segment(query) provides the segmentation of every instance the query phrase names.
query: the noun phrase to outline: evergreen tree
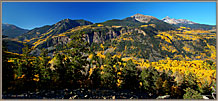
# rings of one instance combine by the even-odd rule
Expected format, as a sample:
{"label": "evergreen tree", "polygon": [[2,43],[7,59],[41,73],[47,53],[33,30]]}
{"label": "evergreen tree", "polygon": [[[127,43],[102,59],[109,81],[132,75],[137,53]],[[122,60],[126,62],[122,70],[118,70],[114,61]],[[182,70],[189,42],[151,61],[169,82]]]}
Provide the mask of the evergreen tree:
{"label": "evergreen tree", "polygon": [[136,90],[139,89],[139,74],[140,74],[132,60],[128,60],[130,61],[127,61],[126,65],[123,69],[122,71],[123,81],[123,85],[122,85],[124,89]]}

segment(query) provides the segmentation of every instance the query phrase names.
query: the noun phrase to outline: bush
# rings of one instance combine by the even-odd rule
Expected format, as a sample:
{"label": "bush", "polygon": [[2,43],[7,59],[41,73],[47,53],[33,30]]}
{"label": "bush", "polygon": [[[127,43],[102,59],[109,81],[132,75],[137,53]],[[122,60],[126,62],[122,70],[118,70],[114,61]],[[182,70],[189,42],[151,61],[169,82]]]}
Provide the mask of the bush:
{"label": "bush", "polygon": [[183,91],[187,92],[183,95],[183,99],[203,99],[202,95],[199,93],[197,92],[199,91],[196,91],[188,87],[189,88],[187,88]]}

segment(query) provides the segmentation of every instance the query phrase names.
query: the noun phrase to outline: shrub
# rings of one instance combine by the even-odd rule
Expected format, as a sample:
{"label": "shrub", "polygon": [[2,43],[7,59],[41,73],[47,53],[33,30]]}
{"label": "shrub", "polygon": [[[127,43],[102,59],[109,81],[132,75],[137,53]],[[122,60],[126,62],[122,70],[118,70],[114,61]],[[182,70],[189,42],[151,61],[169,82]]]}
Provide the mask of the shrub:
{"label": "shrub", "polygon": [[187,87],[184,91],[186,92],[183,96],[184,99],[203,99],[202,95],[199,93],[197,92],[199,91],[196,91],[188,87],[188,89]]}

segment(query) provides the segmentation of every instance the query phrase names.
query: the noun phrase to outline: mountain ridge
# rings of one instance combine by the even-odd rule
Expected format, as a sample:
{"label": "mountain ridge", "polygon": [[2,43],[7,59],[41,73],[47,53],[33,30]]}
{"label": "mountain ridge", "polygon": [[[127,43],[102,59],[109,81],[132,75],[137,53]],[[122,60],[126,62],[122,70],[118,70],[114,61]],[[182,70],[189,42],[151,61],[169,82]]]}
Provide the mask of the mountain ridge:
{"label": "mountain ridge", "polygon": [[200,23],[196,23],[192,21],[185,19],[179,19],[171,18],[168,16],[166,16],[166,17],[162,19],[162,21],[172,24],[180,24],[178,23],[187,24],[198,24]]}
{"label": "mountain ridge", "polygon": [[[63,46],[70,42],[71,40],[70,36],[75,35],[78,33],[85,33],[85,38],[87,42],[91,45],[94,44],[107,43],[106,41],[115,39],[126,33],[134,33],[137,35],[141,36],[142,35],[138,33],[141,33],[149,39],[145,38],[143,39],[149,40],[154,37],[153,36],[157,35],[159,31],[171,31],[175,30],[181,26],[190,26],[193,28],[204,27],[206,26],[208,30],[209,28],[210,30],[211,26],[191,24],[170,24],[156,18],[156,17],[145,15],[139,14],[135,14],[135,15],[121,19],[122,20],[116,19],[108,20],[104,22],[100,23],[94,23],[81,19],[74,20],[68,19],[64,19],[52,25],[46,25],[41,27],[35,28],[20,36],[16,38],[20,42],[26,43],[31,45],[38,50],[44,48],[55,49],[56,46]],[[134,38],[139,36],[135,36],[131,39],[141,40],[141,38]],[[147,50],[151,47],[146,47],[148,48],[144,50]],[[134,44],[139,44],[141,41],[137,43]],[[159,41],[159,38],[155,40]],[[14,48],[9,48],[12,49]]]}
{"label": "mountain ridge", "polygon": [[[85,25],[93,24],[93,23],[88,21],[79,19],[79,20],[64,19],[52,25],[46,25],[42,27],[35,28],[24,34],[18,37],[17,36],[18,40],[22,41],[29,40],[35,38],[44,38],[42,37],[47,38],[45,37],[56,35],[64,32],[70,29],[78,26]],[[34,41],[33,42],[34,44]]]}
{"label": "mountain ridge", "polygon": [[134,18],[139,21],[142,22],[148,23],[151,19],[153,19],[160,20],[158,19],[157,18],[153,16],[140,14],[138,14],[140,13],[136,14],[130,17]]}
{"label": "mountain ridge", "polygon": [[3,23],[2,26],[2,34],[8,36],[10,38],[14,38],[23,34],[24,33],[28,32],[30,30],[24,29],[22,28],[12,24]]}

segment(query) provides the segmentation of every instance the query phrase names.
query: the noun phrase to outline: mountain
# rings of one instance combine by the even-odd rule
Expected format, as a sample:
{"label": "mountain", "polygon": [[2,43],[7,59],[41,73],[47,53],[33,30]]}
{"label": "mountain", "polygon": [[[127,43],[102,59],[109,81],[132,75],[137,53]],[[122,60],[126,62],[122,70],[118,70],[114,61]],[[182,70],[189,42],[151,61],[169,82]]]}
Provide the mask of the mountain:
{"label": "mountain", "polygon": [[[22,49],[24,46],[25,45],[21,42],[16,41],[9,38],[3,38],[3,40],[6,44],[7,46],[7,50],[10,52],[17,53],[21,54],[22,53]],[[29,45],[30,47],[32,46],[30,45]]]}
{"label": "mountain", "polygon": [[158,19],[152,16],[144,15],[140,14],[136,14],[132,16],[130,16],[140,22],[149,23],[150,21],[156,19],[154,20],[158,20]]}
{"label": "mountain", "polygon": [[186,24],[178,23],[180,24],[175,24],[175,26],[179,27],[184,26],[182,27],[187,27],[192,29],[196,29],[207,30],[215,30],[216,29],[216,25],[212,25],[200,24]]}
{"label": "mountain", "polygon": [[[4,87],[7,92],[5,94],[7,95],[14,90],[22,95],[26,92],[38,91],[44,93],[44,91],[57,91],[65,92],[65,89],[75,89],[80,88],[92,91],[93,90],[96,92],[84,92],[89,95],[92,95],[100,90],[110,95],[119,88],[123,94],[118,95],[118,98],[132,98],[136,93],[141,93],[147,98],[159,98],[167,93],[171,94],[172,98],[180,98],[189,93],[181,92],[176,93],[177,91],[185,89],[191,85],[187,82],[198,84],[192,89],[197,88],[199,92],[199,96],[206,93],[210,94],[212,91],[201,91],[208,88],[216,83],[216,32],[209,30],[194,30],[190,28],[182,27],[176,28],[178,24],[170,24],[151,16],[136,14],[136,15],[120,20],[114,19],[100,23],[92,24],[91,22],[83,20],[75,20],[65,19],[60,21],[53,25],[49,25],[34,29],[14,39],[3,36],[3,65],[6,75],[3,77],[7,77],[5,85],[9,85]],[[27,89],[22,84],[30,85],[31,89]],[[29,50],[27,47],[22,49],[25,45],[23,43],[30,45]],[[136,98],[145,98],[140,94],[139,97],[133,97]],[[173,89],[169,91],[173,85],[177,85]],[[79,96],[76,98],[86,98],[88,97]],[[7,42],[7,47],[10,52],[7,52],[6,45]],[[203,86],[200,89],[198,86],[199,84]],[[119,95],[124,95],[128,96],[119,97]],[[202,85],[202,83],[207,83],[207,85]],[[79,89],[78,92],[85,91]],[[69,97],[74,95],[74,91]],[[16,54],[22,52],[23,49],[23,54]],[[151,86],[147,86],[149,82]],[[133,85],[133,87],[129,87],[129,85]],[[139,90],[141,92],[133,92]],[[155,90],[161,91],[157,93]],[[113,100],[117,94],[113,96]],[[195,25],[193,24],[185,24],[188,25]],[[133,94],[126,94],[129,92]],[[110,86],[104,86],[108,84]],[[178,97],[173,95],[179,95]],[[19,98],[23,98],[21,95]],[[97,98],[103,98],[102,96]]]}
{"label": "mountain", "polygon": [[[87,26],[75,27],[65,32],[60,35],[54,35],[50,38],[44,39],[46,38],[42,39],[47,41],[36,41],[40,43],[41,44],[37,44],[36,48],[42,49],[43,48],[55,49],[56,46],[61,46],[67,43],[71,40],[69,36],[74,35],[78,33],[86,33],[86,41],[88,41],[91,46],[92,42],[93,44],[97,43],[97,44],[101,43],[105,43],[105,41],[115,38],[124,33],[130,32],[131,30],[142,31],[138,29],[146,29],[146,33],[147,31],[151,31],[149,32],[153,34],[156,34],[152,32],[156,31],[157,32],[158,30],[165,31],[175,29],[175,27],[174,26],[157,19],[157,18],[149,16],[149,18],[150,18],[148,22],[145,22],[138,20],[137,15],[139,15],[140,14],[136,14],[136,15],[122,19],[123,20],[114,19],[110,20],[100,23],[93,24],[89,26]],[[140,15],[143,16],[145,15]]]}
{"label": "mountain", "polygon": [[[138,14],[120,20],[118,19],[114,19],[99,23],[94,24],[88,21],[82,20],[75,20],[65,19],[60,21],[53,25],[49,25],[38,28],[33,29],[22,35],[16,38],[32,46],[31,54],[35,55],[39,55],[41,49],[43,48],[48,49],[49,56],[53,56],[54,52],[63,50],[66,45],[72,40],[72,36],[76,36],[84,32],[83,39],[88,42],[91,48],[91,51],[95,52],[102,51],[99,47],[102,43],[105,48],[105,54],[108,52],[112,54],[122,54],[122,58],[134,57],[138,58],[142,58],[146,59],[150,61],[156,61],[164,58],[167,56],[171,58],[178,58],[173,56],[179,55],[184,58],[190,56],[189,58],[194,58],[201,53],[205,53],[207,57],[211,55],[206,52],[205,48],[207,45],[215,45],[215,39],[213,34],[212,36],[210,31],[204,31],[203,33],[209,33],[202,36],[206,37],[200,37],[203,35],[190,34],[186,34],[192,32],[190,29],[181,30],[177,30],[177,28],[184,25],[176,24],[170,24],[151,16],[144,15]],[[195,24],[183,24],[186,25],[197,25]],[[197,31],[193,33],[202,33],[198,31]],[[187,49],[192,51],[189,52],[188,53]],[[188,30],[190,32],[184,32]]]}
{"label": "mountain", "polygon": [[2,27],[2,34],[8,36],[10,38],[14,38],[23,34],[27,32],[28,30],[27,29],[23,29],[14,25],[10,24],[4,24],[3,22]]}
{"label": "mountain", "polygon": [[171,30],[175,29],[175,26],[172,25],[164,22],[163,21],[156,18],[152,16],[149,16],[140,14],[136,14],[134,15],[121,20],[115,19],[106,21],[100,24],[102,24],[106,26],[121,26],[125,27],[123,26],[137,27],[141,27],[150,25],[154,25],[152,26],[156,28],[155,29],[163,31]]}
{"label": "mountain", "polygon": [[[150,50],[151,49],[150,45],[154,43],[151,42],[155,42],[154,38],[153,38],[157,33],[155,32],[159,31],[151,26],[145,27],[139,27],[137,28],[125,26],[121,27],[107,26],[94,26],[90,25],[92,26],[83,26],[70,29],[67,31],[61,34],[61,36],[53,36],[53,37],[48,39],[45,41],[43,41],[35,47],[35,50],[31,52],[32,54],[37,55],[41,52],[37,50],[39,50],[43,48],[48,49],[49,53],[52,54],[55,50],[62,49],[65,45],[71,41],[71,39],[70,37],[81,33],[85,33],[84,38],[85,36],[85,41],[89,43],[91,47],[92,51],[96,52],[99,49],[95,47],[97,47],[101,44],[104,44],[107,48],[108,46],[106,45],[110,45],[118,48],[118,50],[114,50],[113,54],[116,54],[116,52],[121,52],[124,47],[122,47],[123,45],[121,44],[125,43],[129,43],[129,41],[124,39],[122,43],[115,41],[119,39],[127,33],[132,33],[132,36],[127,36],[130,38],[132,37],[134,40],[136,37],[139,42],[135,41],[136,42],[131,44],[138,45],[134,47],[143,46],[144,46],[143,51],[145,51],[144,49]],[[140,43],[140,42],[146,42],[146,44],[142,43],[144,44]],[[161,57],[158,53],[157,56]],[[147,40],[145,41],[142,40]]]}
{"label": "mountain", "polygon": [[170,24],[181,24],[179,23],[184,24],[199,24],[194,22],[193,22],[186,19],[179,19],[171,18],[167,16],[161,20]]}
{"label": "mountain", "polygon": [[38,40],[41,39],[46,39],[50,38],[55,35],[57,35],[66,31],[69,29],[79,26],[88,25],[92,24],[93,23],[88,21],[82,20],[77,20],[65,19],[60,21],[55,24],[51,25],[47,25],[39,28],[34,28],[36,29],[31,30],[24,34],[18,37],[17,37],[19,41],[21,41],[28,42],[32,44]]}
{"label": "mountain", "polygon": [[[17,35],[11,34],[15,37],[7,37],[2,39],[7,43],[7,47],[10,52],[21,53],[22,53],[23,44],[25,43],[29,45],[29,46],[33,46],[35,47],[40,44],[47,40],[53,38],[51,37],[57,36],[62,33],[72,28],[79,26],[88,25],[92,24],[93,23],[88,21],[82,20],[78,20],[64,19],[52,25],[47,25],[42,27],[31,29],[33,30],[26,31],[26,33],[19,35]],[[11,31],[13,31],[13,29],[8,30]],[[7,25],[4,25],[4,29],[5,27]],[[54,41],[56,41],[55,39]]]}
{"label": "mountain", "polygon": [[53,54],[54,51],[61,50],[65,45],[71,41],[71,36],[77,35],[81,33],[85,33],[84,37],[85,41],[89,43],[91,48],[91,51],[96,52],[103,50],[99,47],[102,43],[104,47],[104,54],[109,53],[113,55],[121,54],[122,59],[127,59],[133,57],[138,58],[142,58],[151,61],[157,61],[163,59],[167,56],[174,59],[181,59],[185,58],[190,59],[194,59],[201,54],[205,54],[204,58],[211,56],[211,49],[206,47],[212,47],[216,46],[216,39],[213,33],[208,32],[209,34],[202,35],[204,36],[203,38],[201,34],[189,34],[185,36],[186,32],[180,31],[175,31],[177,30],[171,31],[172,30],[162,32],[158,32],[158,30],[151,26],[146,27],[142,27],[138,26],[139,27],[119,26],[107,26],[103,25],[99,26],[91,25],[83,26],[70,29],[59,36],[55,36],[39,44],[36,48],[32,53],[36,55],[40,53],[39,49],[45,48],[49,50],[49,54]]}
{"label": "mountain", "polygon": [[209,30],[215,29],[216,26],[214,25],[209,25],[196,23],[192,21],[190,21],[186,19],[179,19],[171,18],[167,16],[161,20],[167,23],[171,24],[177,27],[188,27],[192,29],[196,29]]}

